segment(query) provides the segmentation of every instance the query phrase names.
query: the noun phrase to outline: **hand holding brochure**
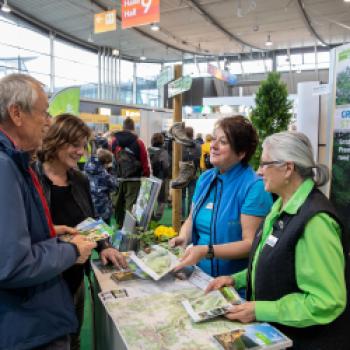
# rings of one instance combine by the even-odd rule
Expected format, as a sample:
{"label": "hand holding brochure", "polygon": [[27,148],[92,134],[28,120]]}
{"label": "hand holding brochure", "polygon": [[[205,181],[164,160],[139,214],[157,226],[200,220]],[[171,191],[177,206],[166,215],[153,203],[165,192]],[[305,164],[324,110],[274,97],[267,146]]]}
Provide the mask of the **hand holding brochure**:
{"label": "hand holding brochure", "polygon": [[235,290],[231,287],[224,287],[219,290],[216,290],[206,294],[204,292],[197,298],[193,300],[183,300],[182,303],[184,307],[194,322],[201,322],[225,314],[232,305],[233,304],[238,304],[242,302],[241,298]]}
{"label": "hand holding brochure", "polygon": [[142,251],[139,252],[138,255],[134,254],[130,254],[130,259],[143,271],[155,280],[158,280],[174,269],[173,268],[178,264],[178,258],[168,250],[160,246],[155,245],[151,247],[151,251],[148,254]]}
{"label": "hand holding brochure", "polygon": [[215,335],[214,338],[222,350],[271,350],[284,349],[292,346],[292,341],[275,328],[267,323],[255,323],[257,324],[243,325],[239,328],[235,329],[231,331]]}
{"label": "hand holding brochure", "polygon": [[80,234],[85,236],[90,240],[95,241],[95,242],[100,240],[109,239],[113,232],[112,228],[105,223],[102,219],[96,220],[95,220],[91,218],[88,218],[76,226],[76,228],[79,232]]}

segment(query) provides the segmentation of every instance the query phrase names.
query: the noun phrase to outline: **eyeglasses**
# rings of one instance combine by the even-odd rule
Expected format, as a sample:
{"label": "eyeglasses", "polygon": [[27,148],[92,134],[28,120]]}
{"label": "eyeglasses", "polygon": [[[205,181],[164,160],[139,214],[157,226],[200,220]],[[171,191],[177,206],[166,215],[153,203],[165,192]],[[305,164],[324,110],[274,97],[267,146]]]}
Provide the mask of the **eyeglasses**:
{"label": "eyeglasses", "polygon": [[286,162],[282,161],[260,161],[259,166],[261,168],[265,168],[270,167],[276,165],[282,165]]}
{"label": "eyeglasses", "polygon": [[52,116],[47,110],[43,111],[38,109],[38,108],[33,107],[31,110],[34,111],[32,110],[36,111],[47,119],[51,119],[52,117]]}

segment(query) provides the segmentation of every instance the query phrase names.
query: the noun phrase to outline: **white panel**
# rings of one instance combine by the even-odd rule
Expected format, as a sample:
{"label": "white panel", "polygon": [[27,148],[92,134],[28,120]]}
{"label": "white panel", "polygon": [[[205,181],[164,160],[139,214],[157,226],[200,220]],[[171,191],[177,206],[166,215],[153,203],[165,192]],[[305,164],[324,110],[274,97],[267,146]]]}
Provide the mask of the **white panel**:
{"label": "white panel", "polygon": [[302,132],[308,136],[311,142],[316,160],[318,159],[318,143],[319,121],[319,96],[313,93],[313,89],[321,84],[317,81],[312,82],[306,82],[298,83],[298,97],[297,120],[297,131]]}

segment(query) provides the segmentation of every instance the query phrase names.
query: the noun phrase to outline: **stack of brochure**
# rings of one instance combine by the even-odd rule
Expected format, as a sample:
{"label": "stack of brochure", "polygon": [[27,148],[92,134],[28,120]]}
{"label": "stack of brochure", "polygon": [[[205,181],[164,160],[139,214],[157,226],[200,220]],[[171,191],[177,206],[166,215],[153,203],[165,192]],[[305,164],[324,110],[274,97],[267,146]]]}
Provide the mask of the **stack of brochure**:
{"label": "stack of brochure", "polygon": [[284,349],[292,346],[292,341],[275,328],[267,323],[255,323],[257,324],[243,325],[239,328],[235,329],[231,331],[215,335],[214,336],[215,341],[219,344],[221,349],[226,350],[273,350]]}

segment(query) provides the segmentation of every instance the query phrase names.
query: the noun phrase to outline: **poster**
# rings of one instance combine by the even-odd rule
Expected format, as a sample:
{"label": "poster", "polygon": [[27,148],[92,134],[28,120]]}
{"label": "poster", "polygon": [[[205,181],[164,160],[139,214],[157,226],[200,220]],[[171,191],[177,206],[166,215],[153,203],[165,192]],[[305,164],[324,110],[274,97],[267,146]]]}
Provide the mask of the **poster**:
{"label": "poster", "polygon": [[345,45],[336,48],[335,71],[335,95],[334,124],[333,152],[332,165],[332,177],[330,199],[335,206],[340,217],[346,227],[350,227],[350,219],[349,215],[350,205],[350,142],[350,45]]}

